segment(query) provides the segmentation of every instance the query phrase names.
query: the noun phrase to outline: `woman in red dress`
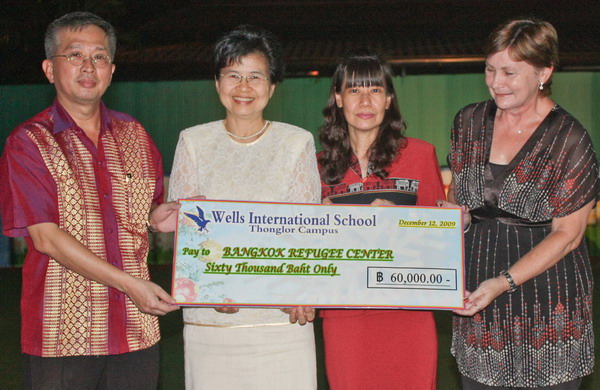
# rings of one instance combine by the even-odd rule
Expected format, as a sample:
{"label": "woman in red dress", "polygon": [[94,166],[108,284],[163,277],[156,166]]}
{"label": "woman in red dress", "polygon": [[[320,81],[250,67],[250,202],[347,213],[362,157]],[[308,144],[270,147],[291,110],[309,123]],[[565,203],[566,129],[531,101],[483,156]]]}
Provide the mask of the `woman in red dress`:
{"label": "woman in red dress", "polygon": [[[350,204],[435,206],[437,200],[445,198],[440,171],[434,148],[430,143],[403,136],[405,124],[400,114],[389,66],[378,57],[369,54],[346,57],[338,66],[334,75],[328,103],[324,110],[324,122],[319,135],[324,150],[318,154],[323,204],[341,203]],[[385,310],[330,309],[322,311],[327,375],[331,389],[436,389],[437,339],[434,319],[431,311],[405,310]]]}

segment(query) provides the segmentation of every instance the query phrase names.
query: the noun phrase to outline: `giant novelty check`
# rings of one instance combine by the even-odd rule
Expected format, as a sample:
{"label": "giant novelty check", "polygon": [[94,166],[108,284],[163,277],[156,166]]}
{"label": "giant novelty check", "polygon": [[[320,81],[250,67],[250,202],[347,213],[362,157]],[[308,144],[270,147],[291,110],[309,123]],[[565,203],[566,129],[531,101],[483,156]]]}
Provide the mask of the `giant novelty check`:
{"label": "giant novelty check", "polygon": [[231,201],[182,200],[177,228],[172,293],[178,304],[185,306],[247,306],[276,307],[300,305],[319,307],[421,308],[450,309],[463,307],[463,230],[460,210],[429,207],[391,206],[385,207],[241,202]]}

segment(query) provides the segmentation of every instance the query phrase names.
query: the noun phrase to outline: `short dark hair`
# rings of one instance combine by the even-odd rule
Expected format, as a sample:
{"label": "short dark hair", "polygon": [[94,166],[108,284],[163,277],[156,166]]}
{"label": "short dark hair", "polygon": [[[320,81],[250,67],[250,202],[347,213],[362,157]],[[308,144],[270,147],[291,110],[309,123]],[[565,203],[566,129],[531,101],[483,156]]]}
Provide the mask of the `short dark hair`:
{"label": "short dark hair", "polygon": [[374,174],[383,179],[387,178],[388,173],[386,169],[396,156],[399,148],[405,144],[403,133],[406,129],[406,125],[400,113],[397,96],[392,81],[392,72],[389,66],[382,58],[377,55],[366,52],[344,57],[339,63],[333,76],[327,104],[323,111],[324,122],[319,131],[319,138],[324,151],[319,157],[321,179],[328,184],[334,184],[339,183],[350,166],[353,152],[350,144],[348,124],[344,116],[343,109],[337,106],[335,94],[341,94],[345,88],[358,87],[382,86],[391,100],[390,106],[386,111],[377,137],[370,149],[369,161],[372,165]]}
{"label": "short dark hair", "polygon": [[248,25],[242,25],[222,36],[216,43],[213,50],[214,70],[214,77],[218,78],[221,72],[221,69],[239,61],[244,56],[254,53],[263,54],[269,64],[270,78],[271,83],[275,84],[283,80],[284,72],[283,49],[277,37],[267,30],[261,29]]}
{"label": "short dark hair", "polygon": [[98,16],[89,12],[73,12],[64,15],[51,22],[46,30],[44,43],[46,58],[49,59],[55,54],[59,44],[58,39],[58,32],[64,28],[79,31],[88,26],[94,25],[102,29],[106,34],[108,42],[108,48],[110,57],[114,60],[117,42],[115,29],[110,23]]}
{"label": "short dark hair", "polygon": [[[488,57],[503,50],[508,49],[511,57],[517,61],[524,61],[537,68],[544,68],[557,67],[559,62],[558,45],[558,37],[555,28],[548,22],[534,18],[526,19],[512,19],[498,26],[490,35],[484,47],[484,54]],[[549,78],[540,94],[544,96],[549,96],[551,92],[550,87],[552,80]]]}

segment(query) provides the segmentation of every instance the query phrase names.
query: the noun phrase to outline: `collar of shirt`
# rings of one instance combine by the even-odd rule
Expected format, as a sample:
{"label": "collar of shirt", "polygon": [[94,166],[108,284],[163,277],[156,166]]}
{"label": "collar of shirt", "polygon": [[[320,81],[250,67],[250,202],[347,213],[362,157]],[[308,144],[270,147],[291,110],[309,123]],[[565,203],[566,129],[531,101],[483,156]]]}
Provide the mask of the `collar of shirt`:
{"label": "collar of shirt", "polygon": [[[56,98],[51,109],[51,113],[54,120],[53,134],[56,134],[68,129],[81,129],[76,123],[71,116],[58,101]],[[100,107],[101,121],[101,134],[112,128],[112,120],[106,107],[101,100],[99,103]]]}
{"label": "collar of shirt", "polygon": [[359,161],[355,154],[352,154],[350,164],[350,169],[359,177],[364,180],[365,179],[369,177],[372,173],[373,169],[372,163],[369,161],[367,169],[367,174],[365,178],[362,178],[362,172]]}

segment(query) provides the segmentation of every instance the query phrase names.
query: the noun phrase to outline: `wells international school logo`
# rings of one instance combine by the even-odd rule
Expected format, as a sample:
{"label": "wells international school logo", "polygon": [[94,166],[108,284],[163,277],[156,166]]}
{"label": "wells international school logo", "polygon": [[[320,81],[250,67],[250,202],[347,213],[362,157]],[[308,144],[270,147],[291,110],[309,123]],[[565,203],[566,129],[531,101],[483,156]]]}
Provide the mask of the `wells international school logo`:
{"label": "wells international school logo", "polygon": [[184,212],[184,215],[193,221],[198,227],[198,232],[207,232],[208,230],[205,226],[211,221],[205,218],[203,210],[198,206],[196,206],[197,210],[197,214],[190,213]]}

